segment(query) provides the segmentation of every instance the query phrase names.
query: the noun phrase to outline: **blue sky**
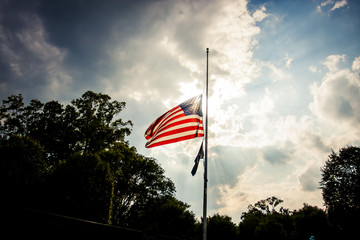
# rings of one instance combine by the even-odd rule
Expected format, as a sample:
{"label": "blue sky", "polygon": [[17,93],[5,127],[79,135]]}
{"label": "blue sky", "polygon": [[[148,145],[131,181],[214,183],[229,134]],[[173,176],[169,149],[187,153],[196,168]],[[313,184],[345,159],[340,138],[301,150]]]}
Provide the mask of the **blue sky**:
{"label": "blue sky", "polygon": [[206,67],[206,48],[210,48],[209,61],[209,214],[219,213],[231,216],[234,222],[239,222],[240,215],[249,205],[273,195],[284,200],[283,207],[298,209],[305,203],[322,207],[323,203],[318,183],[321,177],[320,170],[331,151],[349,145],[359,145],[360,121],[360,31],[359,2],[348,0],[269,1],[216,0],[142,1],[42,1],[0,0],[0,95],[2,100],[13,94],[22,94],[26,101],[35,98],[45,101],[56,99],[65,104],[89,90],[108,94],[114,99],[127,102],[127,107],[120,117],[134,122],[132,135],[128,139],[141,154],[156,158],[176,185],[178,198],[191,205],[191,210],[199,217],[202,212],[202,166],[193,178],[190,173],[200,143],[200,139],[145,150],[144,132],[151,122],[170,108],[196,95],[203,93]]}

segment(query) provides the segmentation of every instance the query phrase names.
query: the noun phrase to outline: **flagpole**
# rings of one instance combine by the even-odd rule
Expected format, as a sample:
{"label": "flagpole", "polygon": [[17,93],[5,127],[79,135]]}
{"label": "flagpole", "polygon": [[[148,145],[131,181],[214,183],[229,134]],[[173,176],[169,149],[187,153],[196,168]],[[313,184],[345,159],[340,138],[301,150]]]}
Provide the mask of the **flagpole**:
{"label": "flagpole", "polygon": [[206,56],[207,54],[206,63],[206,106],[205,125],[205,146],[204,165],[204,182],[203,211],[203,240],[207,240],[207,181],[208,183],[207,174],[207,168],[208,138],[208,62],[209,48],[206,48]]}

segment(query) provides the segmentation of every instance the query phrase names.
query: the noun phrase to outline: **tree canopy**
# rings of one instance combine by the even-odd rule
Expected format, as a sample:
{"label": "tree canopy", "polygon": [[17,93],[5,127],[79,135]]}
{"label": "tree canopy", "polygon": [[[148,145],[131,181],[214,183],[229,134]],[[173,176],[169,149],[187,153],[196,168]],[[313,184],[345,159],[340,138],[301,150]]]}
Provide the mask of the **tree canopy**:
{"label": "tree canopy", "polygon": [[326,212],[320,208],[311,206],[305,203],[302,209],[291,211],[281,206],[277,211],[275,207],[284,201],[274,196],[259,201],[253,205],[248,205],[248,211],[243,213],[241,217],[241,221],[239,227],[241,239],[295,239],[293,240],[302,239],[309,239],[312,235],[316,236],[316,239],[328,239],[330,235],[330,227],[328,223]]}
{"label": "tree canopy", "polygon": [[[11,96],[2,103],[0,115],[0,153],[2,157],[0,163],[2,195],[7,204],[40,209],[66,215],[122,226],[130,226],[137,212],[136,218],[156,202],[166,205],[170,204],[181,210],[177,214],[181,215],[186,213],[189,206],[174,198],[175,187],[172,181],[164,175],[164,171],[155,159],[143,156],[124,139],[131,133],[132,121],[124,121],[118,117],[125,106],[124,102],[114,101],[107,95],[89,91],[65,106],[55,100],[43,103],[33,98],[26,106],[21,95]],[[186,221],[195,222],[194,217],[191,212]]]}
{"label": "tree canopy", "polygon": [[340,149],[337,154],[333,150],[321,171],[322,171],[322,179],[320,184],[324,201],[328,211],[331,222],[339,228],[343,232],[350,232],[349,234],[351,237],[353,232],[360,224],[360,148],[358,147],[349,146]]}

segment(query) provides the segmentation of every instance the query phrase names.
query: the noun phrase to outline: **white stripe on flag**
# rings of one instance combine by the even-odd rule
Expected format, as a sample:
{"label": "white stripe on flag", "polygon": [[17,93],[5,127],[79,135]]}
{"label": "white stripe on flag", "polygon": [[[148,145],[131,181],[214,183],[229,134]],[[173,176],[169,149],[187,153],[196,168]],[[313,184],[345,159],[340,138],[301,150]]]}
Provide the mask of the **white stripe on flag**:
{"label": "white stripe on flag", "polygon": [[163,137],[162,137],[151,142],[152,143],[148,145],[150,146],[153,145],[153,144],[168,140],[174,139],[187,136],[190,135],[196,134],[197,133],[202,134],[204,133],[203,130],[201,130],[195,129],[197,130],[192,130],[180,133],[167,136]]}
{"label": "white stripe on flag", "polygon": [[156,136],[166,133],[170,131],[183,128],[187,127],[196,126],[202,127],[202,124],[199,122],[190,122],[188,123],[180,124],[169,128],[158,132],[157,134],[152,137],[152,139],[156,138]]}

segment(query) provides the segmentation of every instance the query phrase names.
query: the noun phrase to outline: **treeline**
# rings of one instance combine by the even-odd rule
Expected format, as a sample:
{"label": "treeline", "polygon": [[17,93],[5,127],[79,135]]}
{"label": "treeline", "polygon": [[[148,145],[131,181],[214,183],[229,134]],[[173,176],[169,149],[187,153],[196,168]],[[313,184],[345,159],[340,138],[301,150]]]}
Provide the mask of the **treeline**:
{"label": "treeline", "polygon": [[131,133],[132,121],[124,121],[118,116],[125,106],[124,102],[112,101],[108,95],[89,91],[65,106],[57,101],[51,101],[44,103],[34,99],[25,106],[22,95],[12,96],[2,102],[0,117],[0,188],[2,192],[3,208],[11,211],[11,207],[23,207],[115,225],[140,229],[150,233],[167,233],[182,237],[188,237],[194,234],[195,216],[188,210],[189,206],[175,198],[175,188],[173,182],[164,175],[164,171],[155,159],[140,155],[124,138]]}
{"label": "treeline", "polygon": [[308,239],[312,236],[316,237],[316,239],[333,239],[334,236],[338,234],[330,225],[327,214],[324,210],[317,207],[306,204],[300,209],[291,211],[288,209],[281,207],[277,211],[276,206],[284,201],[275,197],[271,197],[264,200],[259,201],[253,205],[249,205],[247,212],[242,213],[241,220],[239,228],[241,239],[292,239],[297,240],[304,239]]}
{"label": "treeline", "polygon": [[[155,159],[141,155],[124,138],[131,133],[132,121],[123,121],[119,116],[125,106],[124,102],[114,101],[107,95],[89,91],[67,105],[54,101],[43,103],[33,98],[26,106],[21,95],[14,95],[3,101],[0,114],[0,186],[3,203],[1,207],[7,211],[12,220],[17,218],[11,214],[13,208],[24,208],[95,221],[106,224],[141,230],[144,234],[143,239],[153,239],[160,235],[189,239],[202,239],[202,224],[189,209],[189,205],[175,198],[175,187],[172,181],[164,175],[164,171]],[[355,178],[351,178],[353,183],[349,195],[356,197],[351,208],[341,207],[349,212],[340,218],[334,217],[341,211],[329,201],[324,201],[328,211],[305,204],[302,209],[291,211],[284,208],[276,209],[282,201],[274,196],[248,206],[248,211],[243,213],[238,225],[232,222],[230,217],[216,214],[208,218],[208,239],[309,239],[312,234],[317,239],[330,239],[335,236],[339,236],[349,230],[342,223],[335,220],[350,217],[346,223],[358,223],[358,209],[359,169],[357,165],[360,158],[356,155],[349,168],[338,168],[355,172]],[[324,199],[336,192],[331,184],[333,177],[326,180],[325,176],[335,176],[324,166],[322,188],[325,193],[327,189],[329,193],[324,195]],[[358,148],[347,148],[359,154]],[[17,223],[25,224],[18,219]]]}

